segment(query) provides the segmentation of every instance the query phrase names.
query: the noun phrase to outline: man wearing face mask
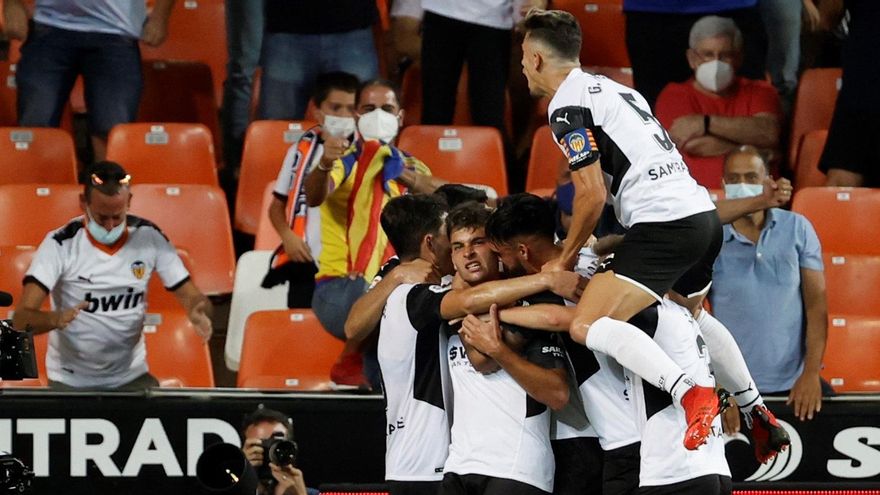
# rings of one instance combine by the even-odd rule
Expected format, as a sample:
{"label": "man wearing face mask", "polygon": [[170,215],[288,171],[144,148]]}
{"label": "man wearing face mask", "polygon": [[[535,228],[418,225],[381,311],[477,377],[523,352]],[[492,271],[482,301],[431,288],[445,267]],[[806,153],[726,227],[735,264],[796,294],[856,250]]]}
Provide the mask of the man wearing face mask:
{"label": "man wearing face mask", "polygon": [[[14,314],[13,324],[16,329],[41,333],[50,332],[46,364],[50,388],[64,390],[138,390],[158,386],[157,380],[148,372],[144,343],[141,334],[144,325],[146,290],[151,274],[157,272],[167,290],[172,291],[187,312],[194,329],[203,339],[208,340],[212,333],[210,301],[196,288],[175,249],[157,226],[146,220],[127,213],[131,197],[129,186],[131,178],[121,166],[112,162],[99,162],[91,167],[81,200],[84,215],[49,233],[38,249],[25,277],[23,293]],[[40,309],[51,291],[53,311]]]}
{"label": "man wearing face mask", "polygon": [[779,143],[781,112],[778,95],[770,83],[735,76],[743,60],[743,42],[741,32],[731,19],[707,15],[696,22],[690,32],[687,60],[694,73],[694,78],[682,83],[669,83],[659,95],[656,105],[656,114],[683,156],[694,178],[706,188],[720,188],[724,155],[741,145],[753,145],[771,156],[777,151]]}
{"label": "man wearing face mask", "polygon": [[[362,294],[381,266],[394,252],[380,226],[380,212],[389,199],[408,193],[431,193],[445,181],[431,177],[429,168],[416,158],[396,148],[393,143],[401,125],[403,115],[396,87],[389,81],[373,80],[362,84],[357,96],[357,124],[359,139],[353,141],[348,137],[325,137],[323,155],[319,163],[305,178],[306,201],[310,207],[320,206],[322,248],[317,260],[318,268],[312,308],[325,329],[339,339],[345,340],[344,325],[353,304]],[[361,375],[361,344],[351,341],[346,346],[330,377],[335,382],[356,385]],[[378,367],[373,350],[368,357],[365,372],[373,388],[379,388]]]}
{"label": "man wearing face mask", "polygon": [[[758,388],[765,396],[784,395],[800,420],[811,419],[820,409],[823,394],[834,392],[819,376],[827,335],[827,311],[821,247],[817,236],[809,221],[802,215],[777,208],[769,208],[743,216],[724,226],[723,246],[714,266],[714,281],[709,295],[714,315],[728,328],[740,347]],[[724,186],[726,197],[733,199],[760,196],[763,190],[763,181],[768,176],[766,165],[755,147],[741,147],[728,155],[724,165]]]}
{"label": "man wearing face mask", "polygon": [[320,126],[306,131],[289,149],[279,171],[268,212],[269,219],[282,241],[273,258],[270,271],[263,282],[267,288],[289,280],[288,308],[310,308],[314,289],[314,276],[317,270],[315,259],[321,248],[320,230],[320,215],[317,208],[307,208],[304,181],[309,171],[320,163],[324,150],[324,140],[328,138],[352,139],[355,132],[355,96],[359,82],[355,76],[342,72],[333,72],[320,76],[312,99],[316,107],[315,116]]}

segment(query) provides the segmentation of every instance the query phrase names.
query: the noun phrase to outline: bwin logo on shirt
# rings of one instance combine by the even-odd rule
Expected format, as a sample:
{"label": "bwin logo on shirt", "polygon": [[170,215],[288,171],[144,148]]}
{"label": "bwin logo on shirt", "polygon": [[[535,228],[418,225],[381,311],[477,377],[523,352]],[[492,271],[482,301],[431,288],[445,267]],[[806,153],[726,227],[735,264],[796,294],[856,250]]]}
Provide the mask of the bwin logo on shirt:
{"label": "bwin logo on shirt", "polygon": [[85,296],[85,300],[89,305],[84,311],[94,313],[99,312],[107,312],[132,309],[142,304],[145,294],[143,291],[135,293],[133,288],[128,288],[125,293],[112,294],[105,296],[97,296],[93,297],[91,292],[87,292]]}

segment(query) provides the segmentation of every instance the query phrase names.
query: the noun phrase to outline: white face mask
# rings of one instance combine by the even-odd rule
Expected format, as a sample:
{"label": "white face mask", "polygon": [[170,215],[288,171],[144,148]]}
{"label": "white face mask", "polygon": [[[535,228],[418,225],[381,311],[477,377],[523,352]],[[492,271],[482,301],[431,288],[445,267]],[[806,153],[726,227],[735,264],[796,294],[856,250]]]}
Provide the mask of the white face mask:
{"label": "white face mask", "polygon": [[97,223],[92,217],[89,211],[87,209],[87,216],[88,220],[87,224],[87,228],[92,237],[98,242],[105,245],[111,245],[118,241],[119,239],[125,231],[127,224],[125,220],[114,228],[108,230]]}
{"label": "white face mask", "polygon": [[740,183],[736,184],[724,184],[725,195],[725,199],[735,199],[752,197],[761,195],[763,192],[763,184],[753,184]]}
{"label": "white face mask", "polygon": [[377,107],[375,110],[361,115],[358,121],[358,129],[365,140],[378,140],[387,143],[394,139],[399,129],[399,124],[398,117]]}
{"label": "white face mask", "polygon": [[720,60],[713,60],[700,64],[697,69],[695,76],[700,85],[712,92],[718,93],[723,91],[729,87],[733,81],[734,73],[732,66],[729,64]]}
{"label": "white face mask", "polygon": [[323,129],[331,136],[344,138],[352,135],[356,128],[356,123],[354,117],[341,117],[330,115],[325,115],[324,118]]}

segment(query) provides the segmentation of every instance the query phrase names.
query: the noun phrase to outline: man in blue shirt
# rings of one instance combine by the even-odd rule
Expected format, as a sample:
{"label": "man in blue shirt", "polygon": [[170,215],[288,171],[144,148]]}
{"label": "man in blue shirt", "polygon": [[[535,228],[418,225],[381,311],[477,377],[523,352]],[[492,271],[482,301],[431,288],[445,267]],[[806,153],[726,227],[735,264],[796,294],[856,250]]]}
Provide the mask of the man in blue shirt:
{"label": "man in blue shirt", "polygon": [[[723,247],[715,263],[712,291],[709,295],[714,315],[729,328],[741,349],[758,388],[765,395],[787,395],[797,417],[810,420],[820,409],[824,386],[830,392],[819,376],[827,335],[827,311],[821,246],[811,223],[803,215],[776,208],[770,208],[745,215],[724,226]],[[744,146],[730,153],[724,164],[725,195],[729,199],[756,196],[762,194],[764,181],[768,174],[766,165],[755,147]]]}

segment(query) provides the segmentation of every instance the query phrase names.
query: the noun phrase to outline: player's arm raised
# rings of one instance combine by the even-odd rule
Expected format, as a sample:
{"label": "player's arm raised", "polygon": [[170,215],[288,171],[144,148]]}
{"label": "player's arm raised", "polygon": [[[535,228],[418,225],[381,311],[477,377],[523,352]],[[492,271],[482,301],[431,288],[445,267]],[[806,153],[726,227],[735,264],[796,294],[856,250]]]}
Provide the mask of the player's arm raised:
{"label": "player's arm raised", "polygon": [[522,298],[548,290],[566,299],[576,300],[582,291],[581,277],[573,272],[556,272],[552,273],[541,273],[510,279],[487,282],[471,288],[459,290],[453,290],[444,297],[441,304],[441,316],[447,320],[462,317],[468,314],[481,314],[487,312],[491,305],[496,303],[500,306],[507,306]]}

